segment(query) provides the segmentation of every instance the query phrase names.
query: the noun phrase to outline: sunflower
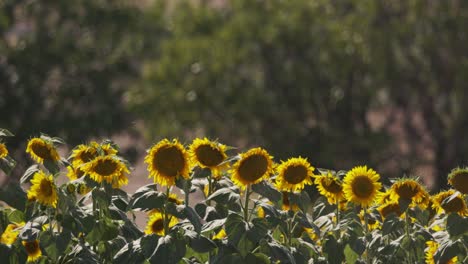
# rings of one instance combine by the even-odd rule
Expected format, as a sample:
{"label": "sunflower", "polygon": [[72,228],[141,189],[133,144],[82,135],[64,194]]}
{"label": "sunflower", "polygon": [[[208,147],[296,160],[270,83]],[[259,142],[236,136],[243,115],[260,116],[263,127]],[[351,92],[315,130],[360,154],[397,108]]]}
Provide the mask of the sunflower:
{"label": "sunflower", "polygon": [[379,192],[377,195],[376,200],[376,204],[380,205],[395,201],[394,200],[390,189],[383,192]]}
{"label": "sunflower", "polygon": [[25,225],[24,221],[20,223],[13,223],[8,225],[4,231],[0,238],[0,243],[4,244],[8,246],[12,245],[16,240],[19,234],[19,232],[18,228],[19,228]]}
{"label": "sunflower", "polygon": [[168,201],[177,205],[179,205],[183,204],[183,201],[178,198],[176,194],[172,193],[170,193],[168,199]]}
{"label": "sunflower", "polygon": [[188,153],[190,157],[191,162],[193,166],[198,166],[202,168],[209,168],[215,178],[219,178],[221,172],[229,168],[229,163],[225,162],[228,156],[225,154],[226,146],[222,144],[208,140],[207,138],[202,139],[196,138],[192,143],[189,148]]}
{"label": "sunflower", "polygon": [[[164,232],[164,215],[162,214],[158,211],[154,211],[148,216],[150,216],[145,231],[146,234],[156,234],[161,236],[165,235]],[[177,218],[173,217],[174,216],[169,216],[169,223],[168,227],[170,228],[176,225],[178,222]]]}
{"label": "sunflower", "polygon": [[22,243],[25,249],[28,256],[27,261],[28,262],[33,262],[37,260],[42,256],[42,252],[39,245],[39,241],[37,240],[33,240],[35,241],[22,241]]}
{"label": "sunflower", "polygon": [[173,186],[177,177],[189,178],[190,168],[189,156],[183,145],[181,144],[175,139],[171,143],[167,138],[154,145],[148,152],[148,154],[145,158],[145,161],[148,165],[148,170],[150,173],[149,177],[153,177],[155,182],[164,186]]}
{"label": "sunflower", "polygon": [[1,143],[0,144],[0,159],[7,157],[8,153],[8,151],[5,144]]}
{"label": "sunflower", "polygon": [[98,157],[89,162],[82,165],[79,168],[88,175],[95,181],[99,183],[104,181],[115,186],[119,186],[119,187],[123,184],[127,184],[128,180],[125,175],[129,173],[129,170],[125,164],[121,161],[113,156],[98,156]]}
{"label": "sunflower", "polygon": [[[433,241],[427,241],[426,243],[427,247],[425,251],[426,251],[425,257],[426,261],[426,264],[435,264],[434,256],[436,253],[438,249],[439,245],[437,242]],[[447,264],[453,264],[458,263],[458,258],[456,257],[454,257],[444,263]]]}
{"label": "sunflower", "polygon": [[331,204],[336,204],[337,202],[342,200],[344,196],[342,184],[341,180],[337,176],[333,175],[329,170],[326,175],[316,175],[314,181],[320,194],[327,198],[328,202]]}
{"label": "sunflower", "polygon": [[372,169],[367,169],[367,166],[359,166],[355,167],[347,173],[343,181],[343,188],[344,194],[347,200],[362,206],[368,206],[372,204],[376,197],[380,188],[381,188],[381,183],[379,182],[380,176]]}
{"label": "sunflower", "polygon": [[93,141],[92,143],[91,141],[91,146],[94,146],[98,152],[100,152],[101,155],[116,155],[118,152],[118,150],[113,147],[111,143],[104,143],[98,144],[98,143]]}
{"label": "sunflower", "polygon": [[69,158],[72,162],[73,167],[78,167],[83,164],[91,161],[98,156],[97,149],[96,151],[96,146],[92,145],[91,146],[82,144],[81,144],[77,146],[76,146]]}
{"label": "sunflower", "polygon": [[115,188],[119,188],[128,184],[128,179],[125,173],[120,173],[118,177],[113,179],[112,183],[112,187]]}
{"label": "sunflower", "polygon": [[48,205],[56,207],[58,198],[57,193],[56,186],[52,175],[48,175],[41,171],[37,171],[34,175],[31,181],[31,187],[27,193],[28,199],[30,200],[34,200],[44,205]]}
{"label": "sunflower", "polygon": [[367,225],[369,230],[371,231],[376,229],[380,227],[381,225],[381,223],[374,217],[371,214],[367,213],[367,218],[366,220],[365,218],[366,214],[365,210],[360,210],[359,214],[358,215],[360,219],[362,225],[365,225],[367,220]]}
{"label": "sunflower", "polygon": [[84,195],[90,192],[91,191],[91,187],[90,189],[86,184],[82,183],[81,182],[78,186],[77,191],[78,194],[83,195]]}
{"label": "sunflower", "polygon": [[81,169],[77,167],[67,166],[67,176],[71,181],[76,180],[80,178],[85,174]]}
{"label": "sunflower", "polygon": [[287,211],[291,210],[295,212],[299,210],[299,209],[298,205],[290,203],[289,194],[288,192],[282,192],[282,210]]}
{"label": "sunflower", "polygon": [[468,168],[457,168],[452,170],[448,177],[448,181],[451,186],[463,194],[468,194]]}
{"label": "sunflower", "polygon": [[433,197],[433,203],[432,207],[436,210],[438,214],[445,212],[446,214],[451,213],[457,213],[463,216],[467,216],[468,212],[467,205],[462,195],[451,188],[450,190],[441,192]]}
{"label": "sunflower", "polygon": [[402,214],[400,207],[398,202],[390,202],[383,204],[378,207],[377,210],[379,212],[383,219],[385,219],[389,214],[394,213],[398,216],[401,216]]}
{"label": "sunflower", "polygon": [[391,199],[398,201],[400,199],[404,199],[412,202],[415,204],[422,204],[426,201],[425,197],[429,196],[427,192],[415,179],[400,179],[392,185],[390,189],[390,193]]}
{"label": "sunflower", "polygon": [[52,142],[50,142],[41,138],[33,138],[29,140],[27,147],[26,152],[29,153],[34,160],[42,164],[45,160],[55,162],[60,160],[60,157],[55,147]]}
{"label": "sunflower", "polygon": [[276,179],[276,186],[278,190],[283,191],[295,191],[299,192],[304,189],[304,185],[311,185],[314,167],[312,167],[308,161],[301,157],[296,158],[289,158],[286,162],[282,162],[279,166],[276,167],[276,172],[278,173],[278,177]]}
{"label": "sunflower", "polygon": [[260,218],[265,218],[265,212],[263,208],[264,207],[259,206],[257,210],[257,217]]}
{"label": "sunflower", "polygon": [[221,229],[214,237],[213,235],[213,240],[220,240],[224,239],[227,235],[225,229]]}
{"label": "sunflower", "polygon": [[234,164],[231,170],[231,177],[232,181],[242,189],[245,189],[246,186],[250,184],[255,184],[260,182],[264,179],[268,178],[272,171],[273,165],[272,157],[268,153],[267,151],[261,148],[254,148],[240,155],[240,159]]}

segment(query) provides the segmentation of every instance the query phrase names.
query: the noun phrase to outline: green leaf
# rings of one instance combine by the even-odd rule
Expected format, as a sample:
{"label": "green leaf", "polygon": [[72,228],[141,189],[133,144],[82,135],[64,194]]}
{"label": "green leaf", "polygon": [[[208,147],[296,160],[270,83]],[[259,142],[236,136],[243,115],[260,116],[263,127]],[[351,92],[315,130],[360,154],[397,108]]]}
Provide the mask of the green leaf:
{"label": "green leaf", "polygon": [[310,206],[311,204],[311,200],[307,192],[302,192],[300,193],[290,193],[289,197],[290,201],[291,204],[295,204],[299,206],[299,207],[303,212],[307,212],[309,204]]}
{"label": "green leaf", "polygon": [[280,263],[290,263],[294,264],[296,263],[290,251],[284,246],[275,241],[272,241],[267,243],[267,247],[269,248],[271,255],[274,259],[280,260]]}
{"label": "green leaf", "polygon": [[199,233],[201,232],[202,228],[201,219],[200,217],[194,209],[190,207],[184,205],[184,212],[187,218],[192,224],[193,225],[196,232]]}
{"label": "green leaf", "polygon": [[138,263],[142,263],[144,261],[145,257],[143,253],[143,251],[140,245],[142,239],[138,239],[134,241],[127,244],[120,249],[115,255],[113,259],[113,263],[118,264]]}
{"label": "green leaf", "polygon": [[218,219],[205,223],[202,227],[202,231],[203,233],[207,232],[212,231],[224,225],[226,221],[226,219]]}
{"label": "green leaf", "polygon": [[3,170],[6,175],[10,175],[13,170],[17,164],[15,160],[9,156],[4,157],[6,158],[0,158],[0,169]]}
{"label": "green leaf", "polygon": [[10,222],[17,223],[23,222],[25,221],[25,217],[23,212],[18,210],[12,210],[8,215],[8,219]]}
{"label": "green leaf", "polygon": [[160,192],[154,191],[147,191],[143,193],[135,193],[130,200],[128,205],[129,209],[138,209],[146,211],[154,209],[159,209],[163,208],[166,199],[164,194]]}
{"label": "green leaf", "polygon": [[6,129],[0,128],[0,137],[10,137],[14,136],[14,134],[10,132],[10,131]]}
{"label": "green leaf", "polygon": [[452,213],[448,215],[447,220],[446,228],[451,238],[455,238],[464,234],[468,234],[468,218],[466,217],[462,217],[456,213]]}
{"label": "green leaf", "polygon": [[27,197],[26,193],[23,190],[17,182],[11,181],[8,185],[3,187],[0,191],[0,200],[3,201],[12,207],[13,207],[21,211],[24,211],[26,205]]}
{"label": "green leaf", "polygon": [[401,233],[404,227],[404,223],[397,217],[395,213],[390,213],[385,219],[382,226],[382,235],[387,235],[391,233],[396,234]]}
{"label": "green leaf", "polygon": [[142,237],[141,236],[140,246],[142,250],[145,257],[145,258],[149,258],[153,253],[155,248],[157,247],[160,236],[153,234],[149,234],[151,235],[146,235]]}
{"label": "green leaf", "polygon": [[212,200],[218,203],[222,204],[239,203],[240,196],[237,192],[237,188],[235,187],[225,187],[227,188],[222,188],[216,191],[212,194],[206,199],[207,201]]}
{"label": "green leaf", "polygon": [[216,248],[217,247],[215,243],[211,240],[201,235],[196,235],[194,236],[190,236],[189,239],[189,246],[195,251],[199,253],[205,253],[210,251]]}
{"label": "green leaf", "polygon": [[466,252],[463,245],[457,241],[451,242],[453,241],[443,241],[439,246],[435,254],[434,255],[434,259],[436,263],[446,263],[452,258],[458,255],[459,253],[464,252],[466,256]]}
{"label": "green leaf", "polygon": [[344,248],[342,244],[338,242],[334,236],[332,235],[327,235],[323,244],[323,251],[326,256],[329,263],[337,263],[337,264],[341,263],[344,259]]}
{"label": "green leaf", "polygon": [[359,257],[359,255],[352,249],[351,248],[348,243],[348,245],[346,245],[344,252],[346,263],[352,264],[356,262],[356,261]]}
{"label": "green leaf", "polygon": [[176,239],[169,235],[167,236],[159,238],[157,246],[153,254],[149,259],[150,263],[160,263],[163,261],[168,264],[177,263],[185,256],[186,248],[185,242],[182,240]]}
{"label": "green leaf", "polygon": [[247,264],[256,264],[260,263],[263,264],[267,264],[271,263],[267,255],[266,255],[262,253],[258,253],[252,254],[254,253],[249,253],[245,256],[244,261],[244,263]]}
{"label": "green leaf", "polygon": [[118,225],[115,223],[110,219],[105,217],[105,218],[100,220],[99,222],[95,224],[93,229],[91,231],[86,237],[86,241],[92,244],[98,243],[100,241],[106,241],[114,239],[119,233]]}
{"label": "green leaf", "polygon": [[57,162],[49,160],[44,160],[43,163],[44,166],[49,172],[50,173],[55,176],[58,176],[58,174],[60,170],[60,168]]}
{"label": "green leaf", "polygon": [[268,224],[266,220],[261,218],[256,218],[254,219],[253,219],[251,225],[250,223],[247,232],[247,236],[252,242],[256,243],[258,242],[267,235],[269,228]]}
{"label": "green leaf", "polygon": [[232,213],[228,215],[228,216],[225,223],[225,228],[228,239],[228,240],[234,244],[237,244],[241,238],[245,233],[247,229],[247,224],[244,220],[242,216],[236,213]]}
{"label": "green leaf", "polygon": [[275,202],[280,201],[282,198],[282,194],[274,188],[268,183],[264,181],[260,182],[260,183],[252,185],[252,191],[253,191],[259,194],[264,197],[268,198],[270,201]]}
{"label": "green leaf", "polygon": [[33,177],[36,172],[40,171],[40,168],[38,164],[34,164],[27,169],[23,175],[20,180],[21,183],[26,183],[30,181]]}

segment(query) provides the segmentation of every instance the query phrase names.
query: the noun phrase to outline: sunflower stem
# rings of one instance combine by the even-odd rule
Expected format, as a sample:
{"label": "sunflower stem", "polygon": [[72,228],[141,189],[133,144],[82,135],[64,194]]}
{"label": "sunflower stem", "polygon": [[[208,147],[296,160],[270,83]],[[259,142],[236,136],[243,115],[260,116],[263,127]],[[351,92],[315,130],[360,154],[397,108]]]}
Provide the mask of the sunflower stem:
{"label": "sunflower stem", "polygon": [[49,223],[49,233],[50,231],[52,238],[54,235],[53,236],[52,223],[52,215],[51,208],[47,208],[47,211]]}
{"label": "sunflower stem", "polygon": [[245,196],[244,211],[244,219],[247,223],[249,221],[248,218],[249,214],[248,216],[249,211],[248,213],[248,207],[250,192],[250,183],[248,186],[247,184]]}
{"label": "sunflower stem", "polygon": [[370,233],[369,226],[368,227],[368,222],[367,207],[364,207],[364,212],[365,228],[365,232],[366,250],[366,262],[367,264],[371,264],[371,260],[369,244],[368,237]]}
{"label": "sunflower stem", "polygon": [[[212,193],[212,176],[211,173],[208,177],[208,192],[207,197],[209,197]],[[208,206],[211,206],[211,200],[208,200]]]}
{"label": "sunflower stem", "polygon": [[192,177],[188,178],[190,179],[185,180],[184,188],[185,200],[185,204],[188,208],[189,204],[189,199],[190,189],[190,185]]}
{"label": "sunflower stem", "polygon": [[[408,213],[408,209],[405,213],[405,227],[407,239],[411,240],[410,231],[410,219]],[[413,263],[412,258],[411,250],[407,250],[407,255],[409,262],[409,263]]]}
{"label": "sunflower stem", "polygon": [[335,215],[336,221],[335,225],[336,235],[337,236],[336,239],[338,240],[340,237],[340,233],[339,224],[340,220],[339,207],[339,202],[338,197],[335,197],[336,207],[336,211]]}
{"label": "sunflower stem", "polygon": [[166,236],[169,232],[169,219],[167,211],[167,206],[170,192],[170,188],[171,187],[167,186],[166,191],[166,198],[164,206],[164,235]]}

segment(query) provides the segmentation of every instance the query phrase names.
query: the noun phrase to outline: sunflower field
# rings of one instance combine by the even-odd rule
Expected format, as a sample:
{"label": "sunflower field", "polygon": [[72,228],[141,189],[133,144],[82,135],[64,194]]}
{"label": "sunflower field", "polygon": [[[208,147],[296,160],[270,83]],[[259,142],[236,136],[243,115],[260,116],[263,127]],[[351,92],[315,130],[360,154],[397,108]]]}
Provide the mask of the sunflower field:
{"label": "sunflower field", "polygon": [[[468,263],[468,168],[456,168],[448,175],[449,183],[453,188],[433,195],[429,194],[417,178],[407,177],[392,180],[389,186],[384,185],[378,172],[366,166],[357,166],[347,171],[315,168],[318,164],[301,157],[293,157],[284,161],[276,161],[264,148],[253,148],[239,153],[233,148],[205,138],[197,138],[187,146],[176,140],[163,139],[149,148],[144,161],[147,168],[147,175],[154,183],[142,186],[132,194],[120,189],[131,181],[132,166],[120,155],[118,146],[108,139],[99,143],[94,141],[74,147],[67,157],[62,157],[57,149],[65,144],[62,139],[42,135],[29,139],[25,150],[35,163],[25,171],[19,183],[12,181],[0,190],[0,254],[2,263],[263,263]],[[7,138],[14,135],[5,129],[0,129],[0,167],[8,177],[17,163],[10,157],[7,145]],[[136,223],[136,214],[146,214],[146,225],[140,228]],[[307,184],[318,191],[316,197],[303,190]],[[67,181],[58,180],[60,175],[66,175]]]}

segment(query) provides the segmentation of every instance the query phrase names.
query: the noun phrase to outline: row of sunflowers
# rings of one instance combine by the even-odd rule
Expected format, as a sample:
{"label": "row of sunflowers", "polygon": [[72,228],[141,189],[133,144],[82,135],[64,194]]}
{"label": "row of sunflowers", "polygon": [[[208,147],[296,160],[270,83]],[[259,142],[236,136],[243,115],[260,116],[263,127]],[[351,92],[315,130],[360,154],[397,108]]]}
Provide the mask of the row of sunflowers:
{"label": "row of sunflowers", "polygon": [[[67,158],[61,157],[56,149],[65,142],[58,138],[42,135],[28,140],[26,151],[35,163],[25,171],[19,182],[12,181],[0,190],[0,255],[5,262],[13,263],[233,263],[241,261],[245,263],[468,263],[468,169],[456,168],[449,174],[448,181],[452,188],[433,195],[429,194],[417,178],[407,177],[392,180],[386,185],[376,171],[366,166],[357,166],[346,172],[314,168],[306,158],[297,157],[276,163],[271,155],[263,148],[253,148],[238,154],[231,154],[235,149],[205,138],[197,138],[186,147],[177,140],[160,140],[149,149],[144,160],[149,176],[155,183],[143,186],[131,194],[120,189],[131,181],[131,166],[120,154],[118,146],[108,140],[99,143],[94,141],[74,147]],[[8,130],[0,129],[0,167],[7,176],[16,166],[7,149],[8,137],[13,136]],[[145,228],[139,228],[136,222],[136,214],[145,214],[147,219]],[[64,173],[69,180],[59,185],[57,178]]]}

